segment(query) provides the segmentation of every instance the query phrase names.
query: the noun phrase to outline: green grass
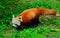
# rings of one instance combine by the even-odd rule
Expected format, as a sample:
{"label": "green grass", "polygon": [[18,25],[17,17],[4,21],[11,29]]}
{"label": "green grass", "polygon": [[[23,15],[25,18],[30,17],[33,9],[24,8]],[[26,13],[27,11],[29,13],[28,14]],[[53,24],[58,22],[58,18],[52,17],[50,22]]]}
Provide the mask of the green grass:
{"label": "green grass", "polygon": [[[30,28],[21,30],[17,30],[13,28],[11,24],[10,24],[12,17],[13,14],[16,16],[26,9],[31,8],[44,8],[53,9],[57,11],[59,14],[60,12],[60,1],[52,0],[4,0],[6,1],[2,0],[0,2],[0,38],[46,38],[44,37],[51,38],[60,38],[60,29],[59,31],[60,27],[60,17],[56,19],[52,18],[48,20],[42,20],[41,18],[41,23],[35,27],[34,28]],[[42,19],[42,16],[41,17]],[[44,17],[43,16],[43,18],[44,18]],[[53,29],[55,30],[52,30]]]}

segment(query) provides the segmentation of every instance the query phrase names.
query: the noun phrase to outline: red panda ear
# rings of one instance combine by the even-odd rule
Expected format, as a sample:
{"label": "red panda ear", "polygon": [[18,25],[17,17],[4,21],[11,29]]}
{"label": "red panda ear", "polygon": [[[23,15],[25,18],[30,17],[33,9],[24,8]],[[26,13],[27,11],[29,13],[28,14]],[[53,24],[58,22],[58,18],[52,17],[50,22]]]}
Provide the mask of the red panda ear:
{"label": "red panda ear", "polygon": [[12,23],[13,21],[15,17],[16,16],[12,15]]}

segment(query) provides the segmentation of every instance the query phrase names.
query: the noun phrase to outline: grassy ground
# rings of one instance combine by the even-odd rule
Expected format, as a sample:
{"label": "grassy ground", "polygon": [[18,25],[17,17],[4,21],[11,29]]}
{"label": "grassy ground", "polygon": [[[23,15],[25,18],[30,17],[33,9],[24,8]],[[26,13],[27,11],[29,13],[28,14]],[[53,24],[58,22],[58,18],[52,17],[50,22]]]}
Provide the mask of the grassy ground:
{"label": "grassy ground", "polygon": [[11,19],[13,14],[16,16],[26,9],[31,8],[44,8],[53,9],[57,11],[59,14],[60,12],[60,1],[58,0],[4,0],[6,1],[2,0],[0,2],[0,38],[60,38],[60,17],[55,19],[54,18],[48,19],[50,20],[46,20],[42,19],[45,17],[42,18],[42,16],[41,16],[42,20],[41,18],[41,24],[40,22],[36,27],[32,28],[25,29],[21,30],[17,30],[13,28],[11,24],[10,25]]}

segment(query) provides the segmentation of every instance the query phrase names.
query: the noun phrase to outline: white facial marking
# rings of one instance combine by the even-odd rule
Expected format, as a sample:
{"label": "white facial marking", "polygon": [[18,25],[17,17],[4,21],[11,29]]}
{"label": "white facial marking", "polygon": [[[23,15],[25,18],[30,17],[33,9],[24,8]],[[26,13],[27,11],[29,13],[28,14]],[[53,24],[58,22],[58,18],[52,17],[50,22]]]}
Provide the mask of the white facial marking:
{"label": "white facial marking", "polygon": [[12,23],[14,23],[14,20],[13,22],[14,18],[14,15],[12,15]]}
{"label": "white facial marking", "polygon": [[14,27],[18,27],[14,24],[13,25]]}
{"label": "white facial marking", "polygon": [[[19,19],[19,17],[15,18],[13,14],[12,17],[12,26],[16,27],[19,26],[20,26],[20,21],[18,21],[22,19]],[[21,18],[22,17],[20,17],[20,18]]]}

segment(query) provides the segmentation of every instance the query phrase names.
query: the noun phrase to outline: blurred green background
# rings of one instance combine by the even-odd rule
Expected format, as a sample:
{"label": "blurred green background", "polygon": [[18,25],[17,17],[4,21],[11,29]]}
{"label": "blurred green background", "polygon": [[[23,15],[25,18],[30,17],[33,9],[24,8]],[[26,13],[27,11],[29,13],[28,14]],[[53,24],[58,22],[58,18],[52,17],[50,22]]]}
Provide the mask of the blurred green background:
{"label": "blurred green background", "polygon": [[[56,19],[53,18],[49,20],[44,21],[46,20],[42,20],[40,24],[39,25],[39,26],[34,27],[36,28],[31,28],[20,30],[22,31],[14,29],[10,23],[12,18],[13,13],[15,16],[16,16],[20,14],[20,13],[26,9],[31,8],[44,8],[53,9],[57,11],[59,14],[60,12],[60,0],[0,0],[0,38],[60,38],[60,29],[59,31],[60,27],[60,17]],[[51,31],[51,29],[56,29],[53,31]]]}

